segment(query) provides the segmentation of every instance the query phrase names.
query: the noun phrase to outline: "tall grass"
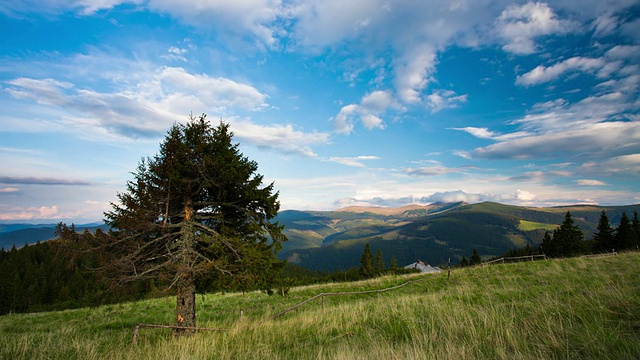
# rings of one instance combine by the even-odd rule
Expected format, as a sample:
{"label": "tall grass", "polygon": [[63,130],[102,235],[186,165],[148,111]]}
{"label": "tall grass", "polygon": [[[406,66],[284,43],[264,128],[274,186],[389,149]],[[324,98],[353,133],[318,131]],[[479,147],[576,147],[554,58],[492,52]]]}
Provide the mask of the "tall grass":
{"label": "tall grass", "polygon": [[[640,357],[640,253],[628,253],[610,257],[538,261],[454,270],[450,280],[445,273],[434,275],[391,276],[357,283],[318,285],[292,289],[287,298],[256,293],[198,296],[198,326],[227,329],[227,332],[199,332],[191,337],[173,338],[167,329],[140,329],[137,346],[132,346],[132,331],[137,323],[171,324],[173,316],[174,299],[161,299],[57,312],[0,316],[0,358],[5,359],[363,359],[428,359],[477,358],[508,359],[631,359]],[[325,298],[324,310],[320,301],[315,301],[277,319],[259,324],[267,317],[319,293],[383,288],[424,276],[425,280],[386,293]]]}

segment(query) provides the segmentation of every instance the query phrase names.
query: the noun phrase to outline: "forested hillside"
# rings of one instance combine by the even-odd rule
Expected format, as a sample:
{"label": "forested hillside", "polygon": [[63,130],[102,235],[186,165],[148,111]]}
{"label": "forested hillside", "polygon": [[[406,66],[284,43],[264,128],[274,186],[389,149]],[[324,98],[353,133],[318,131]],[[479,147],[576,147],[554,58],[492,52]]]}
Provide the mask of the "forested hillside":
{"label": "forested hillside", "polygon": [[501,255],[509,251],[527,246],[538,247],[547,231],[553,231],[561,224],[566,212],[570,211],[577,225],[583,232],[586,240],[592,239],[602,211],[606,210],[612,224],[618,224],[623,213],[632,216],[635,211],[640,211],[640,205],[605,207],[584,205],[547,208],[520,207],[487,202],[475,204],[454,203],[450,204],[439,204],[437,209],[420,209],[392,214],[375,213],[352,208],[334,212],[284,212],[280,219],[285,225],[285,233],[290,239],[278,256],[311,269],[329,271],[357,266],[358,256],[363,250],[366,243],[370,243],[372,249],[381,249],[387,264],[393,256],[401,266],[420,260],[436,265],[447,263],[449,259],[456,265],[464,256],[469,257],[475,248],[483,258]]}

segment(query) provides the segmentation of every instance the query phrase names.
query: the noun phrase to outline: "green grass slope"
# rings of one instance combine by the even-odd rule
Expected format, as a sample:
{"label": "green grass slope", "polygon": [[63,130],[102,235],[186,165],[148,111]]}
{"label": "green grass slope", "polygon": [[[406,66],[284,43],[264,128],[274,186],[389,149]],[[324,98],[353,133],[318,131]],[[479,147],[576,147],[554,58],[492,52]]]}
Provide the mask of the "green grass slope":
{"label": "green grass slope", "polygon": [[[224,332],[200,332],[190,337],[172,338],[169,330],[144,328],[140,330],[137,347],[131,344],[133,327],[139,323],[171,323],[175,304],[172,298],[57,312],[0,316],[0,359],[363,359],[628,359],[638,358],[640,350],[640,253],[625,253],[617,256],[528,262],[453,270],[450,280],[445,273],[426,275],[393,276],[360,282],[293,288],[287,298],[255,293],[198,296],[198,324],[203,327],[229,329]],[[320,293],[377,289],[404,283],[414,279],[412,284],[388,292],[327,298],[324,302],[311,302],[279,318],[261,323],[269,316]]]}

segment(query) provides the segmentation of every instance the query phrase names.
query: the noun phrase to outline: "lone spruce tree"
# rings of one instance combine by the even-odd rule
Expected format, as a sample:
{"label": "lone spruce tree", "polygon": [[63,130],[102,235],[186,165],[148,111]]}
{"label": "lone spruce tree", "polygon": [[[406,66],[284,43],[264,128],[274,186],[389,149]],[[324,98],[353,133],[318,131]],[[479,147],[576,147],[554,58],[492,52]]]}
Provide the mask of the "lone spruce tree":
{"label": "lone spruce tree", "polygon": [[579,255],[585,252],[586,246],[583,233],[577,225],[575,225],[573,218],[569,211],[567,211],[565,218],[560,227],[553,232],[553,241],[557,247],[557,254],[550,254],[550,256],[565,256],[567,257]]}
{"label": "lone spruce tree", "polygon": [[476,248],[474,248],[473,251],[473,253],[471,257],[469,262],[469,266],[473,266],[478,265],[482,263],[481,257],[480,257],[478,252]]}
{"label": "lone spruce tree", "polygon": [[381,274],[385,272],[386,267],[384,262],[382,253],[381,249],[378,248],[376,253],[375,260],[375,269],[378,274]]}
{"label": "lone spruce tree", "polygon": [[367,243],[364,250],[360,260],[361,265],[359,269],[360,275],[364,278],[370,278],[375,275],[374,258],[372,253],[370,247],[369,243]]}
{"label": "lone spruce tree", "polygon": [[596,230],[598,230],[594,234],[594,251],[599,252],[610,252],[616,248],[615,242],[614,231],[610,225],[608,217],[603,209]]}
{"label": "lone spruce tree", "polygon": [[192,117],[186,125],[174,123],[161,144],[158,155],[141,161],[133,175],[134,179],[127,182],[127,192],[118,194],[119,202],[111,204],[113,209],[105,214],[105,222],[116,230],[110,234],[108,245],[115,255],[109,270],[122,281],[149,278],[167,279],[177,292],[176,325],[183,327],[194,327],[196,323],[196,280],[205,277],[227,285],[233,283],[256,287],[267,288],[281,264],[274,256],[286,239],[282,233],[283,227],[273,220],[279,209],[278,193],[274,191],[273,183],[263,186],[263,176],[257,173],[257,163],[246,158],[232,141],[233,136],[228,124],[222,122],[213,128],[204,114],[197,119]]}
{"label": "lone spruce tree", "polygon": [[618,246],[620,250],[624,250],[634,248],[637,242],[637,235],[630,220],[627,215],[623,212],[620,222],[616,230],[615,239]]}
{"label": "lone spruce tree", "polygon": [[635,233],[635,239],[636,241],[634,245],[636,245],[635,246],[637,250],[640,246],[640,220],[638,216],[638,212],[634,210],[634,216],[632,222],[632,227]]}

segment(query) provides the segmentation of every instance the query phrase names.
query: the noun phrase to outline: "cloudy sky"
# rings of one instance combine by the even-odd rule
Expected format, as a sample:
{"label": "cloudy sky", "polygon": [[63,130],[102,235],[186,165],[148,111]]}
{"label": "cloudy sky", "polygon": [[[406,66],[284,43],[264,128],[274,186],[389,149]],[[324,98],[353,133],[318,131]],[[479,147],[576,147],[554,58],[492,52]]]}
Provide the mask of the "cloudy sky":
{"label": "cloudy sky", "polygon": [[280,191],[282,208],[327,210],[353,205],[393,206],[440,201],[496,201],[509,204],[539,206],[585,203],[607,205],[640,203],[640,0],[562,0],[542,2],[495,0],[320,0],[314,1],[226,0],[0,0],[0,221],[95,221],[115,201],[142,157],[153,156],[170,125],[204,112],[215,125],[220,119],[229,122],[244,155],[259,163],[259,172]]}

